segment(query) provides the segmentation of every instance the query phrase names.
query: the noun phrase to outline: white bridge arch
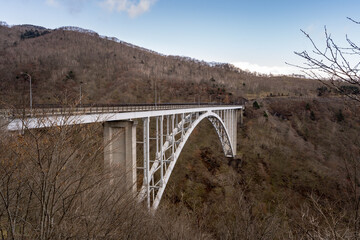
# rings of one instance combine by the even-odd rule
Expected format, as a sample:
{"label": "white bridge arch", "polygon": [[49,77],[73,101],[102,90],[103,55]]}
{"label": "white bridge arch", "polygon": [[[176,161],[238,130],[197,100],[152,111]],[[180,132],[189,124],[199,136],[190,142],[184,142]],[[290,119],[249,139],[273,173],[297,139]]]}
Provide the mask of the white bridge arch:
{"label": "white bridge arch", "polygon": [[[185,116],[183,113],[180,121],[176,124],[176,115],[156,117],[156,153],[154,162],[150,160],[149,135],[149,124],[150,118],[144,118],[144,175],[143,184],[140,191],[140,200],[145,200],[149,209],[156,210],[160,202],[172,172],[185,144],[193,131],[202,120],[207,119],[211,122],[216,131],[222,146],[222,148],[226,157],[232,157],[236,155],[237,113],[235,110],[226,110],[222,111],[211,111],[191,113]],[[166,127],[166,134],[164,134],[164,124]],[[172,130],[170,133],[169,129],[169,125]],[[163,122],[166,117],[166,123]]]}

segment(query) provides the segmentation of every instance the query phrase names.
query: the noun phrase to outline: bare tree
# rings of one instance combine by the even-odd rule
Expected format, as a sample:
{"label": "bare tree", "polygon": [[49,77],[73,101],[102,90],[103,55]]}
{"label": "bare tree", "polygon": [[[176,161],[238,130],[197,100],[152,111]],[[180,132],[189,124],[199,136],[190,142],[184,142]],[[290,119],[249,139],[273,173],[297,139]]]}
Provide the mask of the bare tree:
{"label": "bare tree", "polygon": [[[126,239],[189,239],[198,236],[191,226],[185,216],[181,218],[164,213],[150,214],[147,209],[136,201],[132,191],[123,191],[124,175],[115,169],[109,169],[104,163],[104,148],[106,144],[103,139],[103,128],[102,123],[69,125],[70,117],[64,117],[61,125],[55,122],[50,127],[41,129],[32,129],[26,128],[26,120],[24,120],[25,128],[23,132],[6,132],[0,125],[0,239]],[[39,118],[39,121],[52,121],[46,118]]]}
{"label": "bare tree", "polygon": [[319,197],[313,194],[309,195],[309,202],[302,204],[301,209],[297,217],[291,220],[291,224],[295,225],[291,229],[289,239],[358,239],[358,237],[353,231],[349,223],[347,222],[346,218],[348,209],[342,209],[340,214],[334,209],[339,209],[339,205],[342,205],[339,202],[335,203]]}
{"label": "bare tree", "polygon": [[[360,47],[346,35],[347,46],[343,47],[336,43],[325,27],[325,48],[323,49],[317,44],[309,34],[302,30],[301,30],[311,43],[313,47],[312,51],[310,53],[306,50],[301,52],[296,52],[294,53],[305,60],[304,65],[298,67],[302,69],[305,74],[312,78],[317,79],[327,86],[357,101],[360,101],[359,93],[360,81],[359,69],[360,63]],[[350,18],[347,18],[355,24],[360,24],[360,23]]]}
{"label": "bare tree", "polygon": [[96,133],[96,127],[87,125],[71,126],[54,126],[50,128],[37,130],[27,129],[20,135],[16,133],[3,133],[6,137],[1,139],[1,143],[0,192],[0,218],[7,219],[6,226],[1,227],[1,233],[6,233],[12,239],[27,238],[48,239],[58,235],[60,231],[64,233],[64,225],[68,225],[69,218],[73,221],[79,218],[77,206],[82,196],[86,194],[105,179],[105,175],[101,169],[102,145]]}
{"label": "bare tree", "polygon": [[[358,44],[353,41],[346,35],[346,46],[340,46],[334,39],[325,26],[325,42],[324,49],[317,44],[309,34],[302,30],[303,33],[311,43],[313,48],[311,52],[305,51],[294,53],[305,60],[304,66],[297,66],[308,76],[314,79],[320,80],[323,84],[333,90],[346,96],[355,101],[360,102],[360,67],[360,48]],[[349,139],[349,135],[343,138],[341,146],[339,148],[343,156],[343,171],[349,190],[349,194],[348,198],[351,211],[345,211],[340,214],[334,214],[329,211],[329,207],[325,208],[319,204],[319,200],[312,195],[310,199],[316,214],[310,214],[309,210],[303,211],[302,215],[308,225],[302,228],[310,238],[316,239],[329,238],[338,239],[349,238],[358,239],[359,237],[360,208],[359,183],[360,179],[359,170],[359,138]],[[345,218],[348,218],[348,226],[338,227],[343,223]],[[360,25],[360,23],[348,17],[348,20],[357,25]],[[325,226],[321,227],[320,221],[326,222]]]}

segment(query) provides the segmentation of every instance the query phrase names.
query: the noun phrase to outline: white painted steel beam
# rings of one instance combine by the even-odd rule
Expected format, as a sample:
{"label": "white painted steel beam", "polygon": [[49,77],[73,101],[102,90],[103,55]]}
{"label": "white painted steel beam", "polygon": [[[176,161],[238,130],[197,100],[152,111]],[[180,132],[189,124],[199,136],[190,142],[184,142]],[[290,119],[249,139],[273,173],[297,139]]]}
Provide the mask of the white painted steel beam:
{"label": "white painted steel beam", "polygon": [[[196,114],[190,113],[187,115],[180,113],[181,121],[177,124],[175,124],[175,115],[171,115],[171,132],[166,137],[166,141],[162,143],[163,135],[163,125],[162,123],[163,117],[159,117],[160,121],[160,125],[157,129],[156,135],[159,135],[160,140],[159,141],[160,146],[156,148],[155,160],[149,170],[147,171],[148,175],[144,179],[142,188],[139,195],[141,199],[146,200],[147,205],[154,211],[158,207],[163,194],[177,160],[183,148],[192,132],[201,121],[206,118],[211,122],[215,129],[222,145],[225,156],[229,157],[233,157],[236,150],[233,149],[233,142],[231,138],[234,134],[230,132],[224,121],[220,117],[218,114],[212,111],[207,111]],[[178,139],[178,144],[175,137],[179,134]],[[165,157],[167,153],[171,156],[169,158]],[[230,115],[228,111],[228,122]],[[151,191],[151,195],[150,197],[149,191]],[[150,152],[148,148],[146,151]]]}
{"label": "white painted steel beam", "polygon": [[147,201],[146,203],[148,208],[150,208],[150,194],[149,179],[150,159],[150,147],[149,143],[150,141],[149,130],[149,126],[150,118],[148,117],[143,119],[144,126],[143,127],[143,137],[144,151],[143,149],[144,155],[144,170],[143,185],[145,189],[146,193],[146,197]]}
{"label": "white painted steel beam", "polygon": [[243,106],[229,106],[225,107],[218,106],[220,107],[201,107],[197,108],[175,109],[170,110],[148,111],[131,112],[113,113],[103,113],[80,115],[54,116],[37,118],[17,119],[11,120],[7,127],[7,130],[12,131],[16,131],[25,129],[42,128],[51,127],[60,125],[64,125],[85,124],[90,123],[112,121],[129,120],[150,117],[158,117],[166,115],[195,113],[199,112],[214,111],[218,110],[243,109]]}

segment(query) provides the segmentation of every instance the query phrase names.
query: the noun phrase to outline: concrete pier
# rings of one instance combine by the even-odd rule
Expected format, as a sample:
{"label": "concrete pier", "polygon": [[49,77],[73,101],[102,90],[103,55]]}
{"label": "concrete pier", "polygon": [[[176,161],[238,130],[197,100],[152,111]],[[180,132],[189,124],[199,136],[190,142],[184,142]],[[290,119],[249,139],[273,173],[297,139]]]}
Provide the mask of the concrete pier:
{"label": "concrete pier", "polygon": [[112,183],[119,183],[119,188],[124,192],[131,192],[135,195],[137,190],[136,183],[136,127],[137,123],[133,121],[110,121],[104,123],[104,146],[105,144],[104,153],[105,169],[109,170],[109,173],[112,178],[110,181]]}
{"label": "concrete pier", "polygon": [[238,117],[238,111],[233,111],[233,127],[232,136],[234,150],[233,148],[234,157],[237,153],[237,133]]}

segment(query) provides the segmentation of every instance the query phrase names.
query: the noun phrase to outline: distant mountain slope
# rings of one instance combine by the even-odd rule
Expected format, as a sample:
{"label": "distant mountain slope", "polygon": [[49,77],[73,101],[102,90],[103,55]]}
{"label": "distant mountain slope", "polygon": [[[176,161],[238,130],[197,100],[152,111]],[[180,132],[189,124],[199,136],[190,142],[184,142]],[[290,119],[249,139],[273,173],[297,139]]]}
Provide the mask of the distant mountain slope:
{"label": "distant mountain slope", "polygon": [[21,104],[27,102],[29,85],[21,74],[25,72],[31,75],[33,83],[34,103],[71,102],[79,98],[79,90],[81,84],[84,97],[83,101],[90,103],[117,103],[140,102],[153,102],[155,86],[157,90],[158,101],[166,102],[201,101],[236,101],[237,97],[242,96],[247,97],[272,94],[277,95],[305,95],[314,93],[318,83],[310,80],[281,77],[258,76],[239,69],[229,64],[213,63],[208,63],[184,57],[174,56],[167,56],[108,37],[100,36],[95,32],[75,27],[65,27],[53,30],[31,25],[22,25],[9,27],[3,24],[0,27],[0,73],[1,79],[0,90],[1,94],[0,101],[13,104]]}

